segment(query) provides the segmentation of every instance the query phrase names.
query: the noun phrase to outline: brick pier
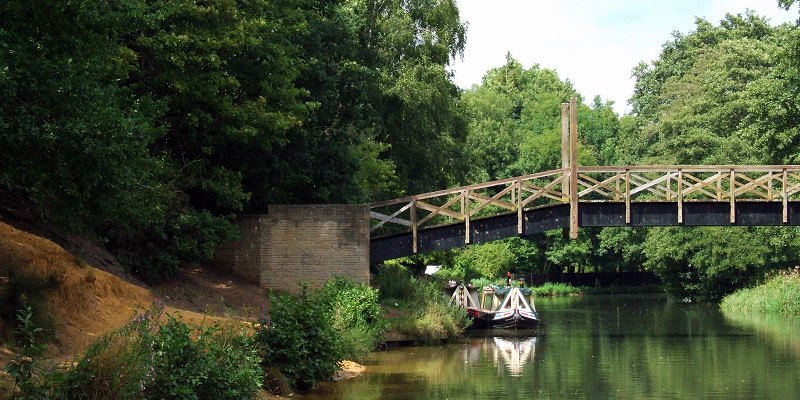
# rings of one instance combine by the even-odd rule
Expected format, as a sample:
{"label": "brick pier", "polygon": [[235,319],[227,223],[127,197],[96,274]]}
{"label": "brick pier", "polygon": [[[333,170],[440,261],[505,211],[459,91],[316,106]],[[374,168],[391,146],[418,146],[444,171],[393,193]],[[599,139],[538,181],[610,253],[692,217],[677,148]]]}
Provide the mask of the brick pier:
{"label": "brick pier", "polygon": [[281,290],[291,293],[299,293],[301,282],[307,282],[310,287],[319,287],[328,279],[339,276],[349,277],[357,282],[369,283],[370,242],[369,219],[369,208],[365,205],[269,205],[267,215],[245,216],[236,221],[241,233],[240,240],[224,245],[217,250],[213,263],[220,268],[229,270],[265,288]]}

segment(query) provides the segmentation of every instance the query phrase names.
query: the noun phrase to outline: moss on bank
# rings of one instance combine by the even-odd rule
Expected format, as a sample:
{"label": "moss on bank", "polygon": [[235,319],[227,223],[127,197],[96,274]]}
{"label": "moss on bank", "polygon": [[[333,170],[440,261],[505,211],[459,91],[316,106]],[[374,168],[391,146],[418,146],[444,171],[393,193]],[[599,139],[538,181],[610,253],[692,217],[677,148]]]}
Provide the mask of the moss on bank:
{"label": "moss on bank", "polygon": [[796,266],[793,270],[783,271],[768,279],[762,284],[756,287],[741,289],[725,297],[722,301],[720,306],[724,312],[741,312],[775,314],[791,316],[800,316],[800,269]]}

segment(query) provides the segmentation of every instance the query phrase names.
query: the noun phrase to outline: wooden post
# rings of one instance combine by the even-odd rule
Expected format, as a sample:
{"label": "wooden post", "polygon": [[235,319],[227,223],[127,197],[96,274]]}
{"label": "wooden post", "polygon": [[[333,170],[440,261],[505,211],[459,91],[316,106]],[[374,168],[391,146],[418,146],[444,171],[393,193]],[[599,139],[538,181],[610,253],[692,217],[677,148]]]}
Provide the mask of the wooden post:
{"label": "wooden post", "polygon": [[773,179],[773,172],[769,170],[768,174],[769,178],[768,179],[768,200],[771,201],[773,200],[773,185],[772,187]]}
{"label": "wooden post", "polygon": [[783,207],[782,214],[782,224],[788,224],[788,199],[787,192],[788,194],[787,183],[787,170],[784,168],[782,172],[782,203]]}
{"label": "wooden post", "polygon": [[625,171],[625,208],[626,206],[625,223],[630,225],[631,219],[631,212],[630,207],[631,203],[630,184],[630,172],[628,168]]}
{"label": "wooden post", "polygon": [[578,142],[577,137],[578,133],[577,120],[577,101],[576,97],[572,97],[569,106],[570,152],[570,236],[573,240],[578,238],[578,174],[578,168],[577,164],[578,152],[577,146]]}
{"label": "wooden post", "polygon": [[412,228],[412,253],[417,255],[418,249],[417,224],[417,201],[415,197],[412,201],[412,206],[410,210],[410,217]]}
{"label": "wooden post", "polygon": [[464,193],[466,207],[464,211],[465,211],[465,244],[470,244],[470,205],[469,207],[470,199],[470,190],[466,190]]}
{"label": "wooden post", "polygon": [[[570,168],[570,153],[569,130],[569,103],[562,103],[561,106],[562,132],[561,151],[562,149],[562,161],[561,166],[563,171]],[[563,173],[562,190],[563,200],[567,200],[569,196],[569,179],[566,173]]]}
{"label": "wooden post", "polygon": [[671,201],[671,171],[668,171],[667,174],[666,184],[665,186],[666,190],[665,193],[666,201]]}
{"label": "wooden post", "polygon": [[515,183],[516,187],[517,195],[516,200],[517,200],[516,204],[518,217],[518,225],[517,227],[518,235],[523,235],[523,214],[522,197],[523,199],[522,192],[522,183],[521,179]]}
{"label": "wooden post", "polygon": [[678,169],[677,185],[678,185],[677,189],[678,213],[678,224],[683,224],[683,184],[682,169]]}
{"label": "wooden post", "polygon": [[735,172],[732,168],[730,171],[730,223],[733,224],[735,223]]}

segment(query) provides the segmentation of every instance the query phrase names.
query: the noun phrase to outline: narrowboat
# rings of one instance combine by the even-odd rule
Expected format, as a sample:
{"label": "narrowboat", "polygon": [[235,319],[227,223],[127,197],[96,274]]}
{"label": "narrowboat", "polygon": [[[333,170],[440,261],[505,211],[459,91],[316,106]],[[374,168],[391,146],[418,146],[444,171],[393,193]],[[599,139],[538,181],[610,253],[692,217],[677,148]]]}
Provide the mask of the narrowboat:
{"label": "narrowboat", "polygon": [[473,326],[477,328],[516,328],[520,329],[531,328],[538,326],[539,320],[531,295],[531,290],[526,288],[489,286],[485,288],[479,297],[476,289],[461,284],[456,286],[451,298],[451,304],[465,308],[467,313],[473,320]]}

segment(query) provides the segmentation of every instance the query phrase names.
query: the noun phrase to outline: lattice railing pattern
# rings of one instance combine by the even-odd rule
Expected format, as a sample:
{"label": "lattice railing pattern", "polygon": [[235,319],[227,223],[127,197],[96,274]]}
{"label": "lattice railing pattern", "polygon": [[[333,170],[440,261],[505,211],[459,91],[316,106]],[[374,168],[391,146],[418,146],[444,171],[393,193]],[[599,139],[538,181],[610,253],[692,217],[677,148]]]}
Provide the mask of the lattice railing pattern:
{"label": "lattice railing pattern", "polygon": [[575,185],[578,202],[624,202],[626,206],[626,222],[630,223],[630,202],[639,201],[678,202],[678,222],[681,223],[683,202],[700,201],[731,202],[731,223],[735,219],[735,202],[739,200],[783,202],[783,222],[787,222],[787,201],[800,196],[800,165],[754,166],[724,165],[720,166],[608,166],[578,167],[575,182],[571,184],[571,170],[567,168],[412,196],[370,204],[371,229],[374,236],[411,231],[416,240],[416,233],[419,229],[458,222],[466,225],[465,243],[469,243],[469,220],[514,212],[518,213],[518,231],[522,233],[522,210],[557,204],[569,204],[571,185]]}
{"label": "lattice railing pattern", "polygon": [[564,180],[569,176],[562,170],[554,170],[525,176],[506,179],[413,196],[372,204],[370,215],[372,222],[371,231],[375,234],[391,234],[399,231],[416,230],[423,228],[458,222],[464,222],[468,228],[470,219],[486,217],[513,212],[521,213],[523,209],[570,202],[567,193],[568,181]]}

